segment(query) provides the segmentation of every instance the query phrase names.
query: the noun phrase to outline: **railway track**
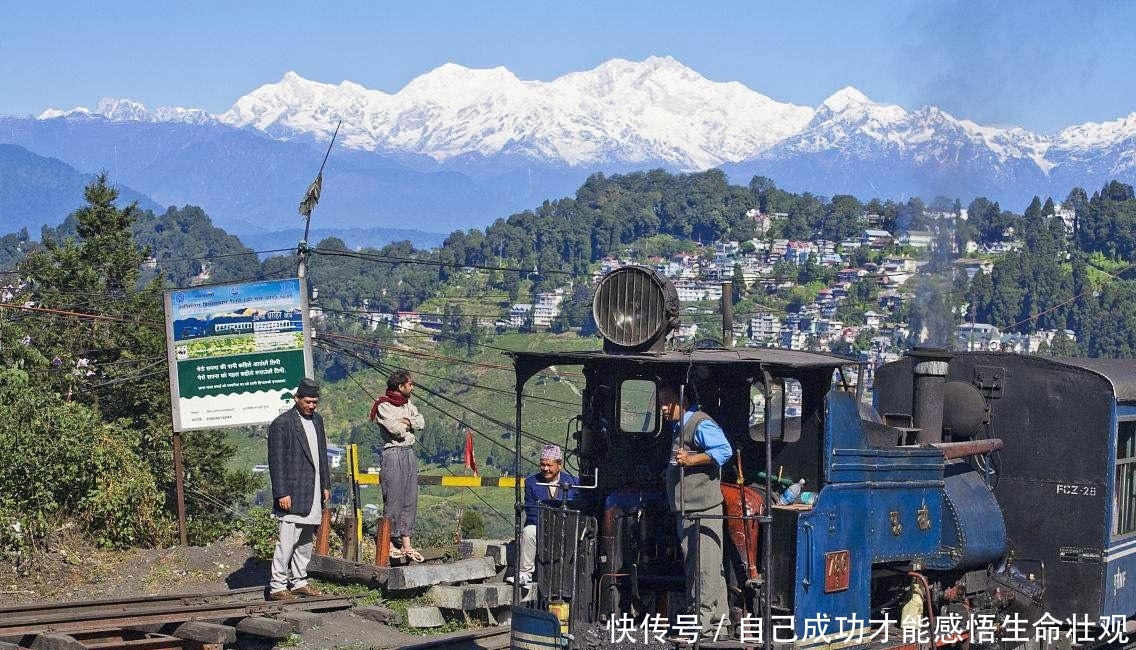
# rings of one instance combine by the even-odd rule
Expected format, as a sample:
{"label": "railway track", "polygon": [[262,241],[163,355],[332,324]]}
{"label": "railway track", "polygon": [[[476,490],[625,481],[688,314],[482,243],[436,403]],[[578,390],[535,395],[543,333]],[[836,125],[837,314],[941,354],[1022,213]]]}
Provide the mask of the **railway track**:
{"label": "railway track", "polygon": [[342,596],[323,596],[284,602],[264,601],[262,587],[220,592],[171,595],[0,608],[0,640],[55,634],[97,636],[100,632],[143,628],[152,629],[173,624],[203,621],[220,621],[251,618],[271,618],[288,611],[327,611],[351,607],[350,598]]}

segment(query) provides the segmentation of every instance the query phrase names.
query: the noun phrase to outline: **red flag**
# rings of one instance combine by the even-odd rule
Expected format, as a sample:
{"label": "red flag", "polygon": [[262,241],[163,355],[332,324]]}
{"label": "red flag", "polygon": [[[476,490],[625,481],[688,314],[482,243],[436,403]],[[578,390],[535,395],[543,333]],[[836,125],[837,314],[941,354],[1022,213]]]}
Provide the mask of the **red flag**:
{"label": "red flag", "polygon": [[473,440],[473,434],[471,430],[467,428],[466,432],[467,434],[464,451],[464,463],[466,467],[472,469],[474,477],[478,476],[477,466],[474,453]]}

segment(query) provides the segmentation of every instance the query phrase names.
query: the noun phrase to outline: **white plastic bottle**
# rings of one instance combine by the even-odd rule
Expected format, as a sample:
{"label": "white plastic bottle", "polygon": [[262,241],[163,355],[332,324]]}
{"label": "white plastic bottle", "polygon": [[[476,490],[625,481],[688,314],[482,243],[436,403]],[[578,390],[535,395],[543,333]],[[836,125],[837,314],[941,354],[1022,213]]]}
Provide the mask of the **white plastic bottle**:
{"label": "white plastic bottle", "polygon": [[796,501],[803,490],[805,482],[805,478],[800,480],[786,488],[782,494],[780,501],[781,505],[791,505]]}

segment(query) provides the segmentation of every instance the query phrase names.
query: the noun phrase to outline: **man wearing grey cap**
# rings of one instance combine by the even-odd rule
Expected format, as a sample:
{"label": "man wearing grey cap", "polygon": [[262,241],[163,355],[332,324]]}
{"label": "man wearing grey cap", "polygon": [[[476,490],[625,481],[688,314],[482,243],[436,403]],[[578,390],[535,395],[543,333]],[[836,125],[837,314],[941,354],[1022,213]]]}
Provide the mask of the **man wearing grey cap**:
{"label": "man wearing grey cap", "polygon": [[308,584],[307,569],[312,553],[314,534],[322,518],[322,505],[330,496],[330,471],[327,456],[327,445],[322,417],[315,412],[319,402],[319,384],[312,379],[303,378],[294,394],[295,406],[279,416],[269,425],[268,436],[269,468],[272,487],[274,514],[278,520],[278,538],[273,557],[268,599],[278,601],[292,599],[296,596],[318,596],[320,592]]}
{"label": "man wearing grey cap", "polygon": [[[536,545],[536,527],[538,516],[538,502],[549,500],[558,500],[562,498],[561,490],[566,489],[579,484],[578,478],[563,470],[563,455],[560,446],[550,444],[543,447],[541,453],[538,472],[525,479],[525,520],[523,531],[518,578],[519,584],[526,585],[530,583],[535,565]],[[556,486],[540,485],[537,483],[556,484]],[[505,580],[512,583],[512,575]],[[569,499],[573,491],[569,489]]]}

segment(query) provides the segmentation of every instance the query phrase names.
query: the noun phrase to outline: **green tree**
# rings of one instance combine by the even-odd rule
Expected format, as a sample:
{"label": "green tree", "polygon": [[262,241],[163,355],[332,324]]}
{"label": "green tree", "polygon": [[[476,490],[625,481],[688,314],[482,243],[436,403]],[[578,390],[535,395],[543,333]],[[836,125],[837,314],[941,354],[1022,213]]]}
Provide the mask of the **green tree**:
{"label": "green tree", "polygon": [[484,538],[486,531],[484,517],[474,509],[467,509],[462,513],[460,521],[460,526],[463,538]]}
{"label": "green tree", "polygon": [[1053,356],[1062,357],[1074,357],[1081,356],[1082,353],[1077,343],[1066,334],[1065,330],[1058,330],[1054,336],[1052,342],[1049,346],[1049,354]]}
{"label": "green tree", "polygon": [[[23,259],[31,245],[30,238],[27,229],[23,228],[19,232],[7,234],[0,238],[0,270],[10,269]],[[9,279],[0,275],[0,286]]]}
{"label": "green tree", "polygon": [[[166,358],[161,276],[145,281],[140,270],[149,252],[134,241],[133,226],[141,214],[133,203],[123,208],[116,207],[118,192],[101,173],[85,190],[86,204],[73,215],[76,237],[59,242],[47,237],[42,250],[31,253],[19,268],[27,283],[19,299],[54,311],[23,325],[28,346],[50,364],[28,364],[30,386],[83,406],[106,423],[130,432],[140,468],[166,497],[166,514],[173,511],[174,483],[170,395],[165,369]],[[246,497],[254,483],[251,475],[225,471],[225,464],[233,450],[220,431],[204,431],[185,434],[185,467],[189,524],[195,541],[205,541],[232,528],[230,505]]]}
{"label": "green tree", "polygon": [[821,221],[817,224],[815,229],[823,238],[835,241],[841,241],[856,235],[862,230],[863,225],[861,220],[864,214],[864,205],[854,197],[849,195],[838,195],[833,197],[826,207]]}
{"label": "green tree", "polygon": [[731,289],[732,294],[731,299],[731,303],[735,305],[744,297],[747,287],[742,267],[740,263],[735,263],[732,276]]}

